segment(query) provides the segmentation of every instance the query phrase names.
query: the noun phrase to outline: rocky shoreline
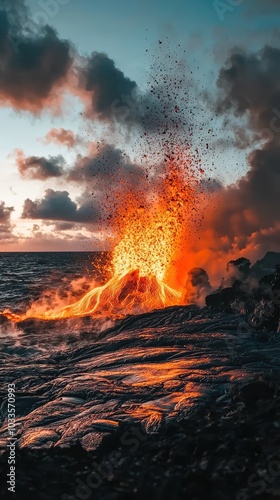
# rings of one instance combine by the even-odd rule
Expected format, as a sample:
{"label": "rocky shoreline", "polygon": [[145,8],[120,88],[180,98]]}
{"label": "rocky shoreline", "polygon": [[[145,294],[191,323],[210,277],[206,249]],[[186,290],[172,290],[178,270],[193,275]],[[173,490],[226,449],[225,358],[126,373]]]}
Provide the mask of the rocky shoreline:
{"label": "rocky shoreline", "polygon": [[[12,498],[35,500],[52,500],[96,499],[105,500],[154,498],[163,500],[178,499],[248,500],[252,498],[260,498],[264,500],[274,500],[280,496],[280,374],[261,374],[249,383],[233,386],[230,394],[210,401],[206,404],[193,407],[189,414],[179,421],[164,425],[159,433],[148,434],[140,425],[121,424],[116,431],[104,437],[99,447],[93,452],[86,451],[79,443],[68,448],[34,449],[25,448],[17,451],[17,466],[16,493]],[[1,478],[5,475],[7,464],[7,452],[1,456]],[[1,498],[7,498],[7,487],[3,485]]]}
{"label": "rocky shoreline", "polygon": [[[125,499],[192,500],[249,500],[253,498],[272,500],[280,498],[280,432],[279,303],[280,269],[258,281],[258,286],[248,292],[246,283],[254,283],[248,273],[248,262],[241,259],[230,266],[236,270],[232,280],[206,298],[207,307],[179,306],[125,318],[102,330],[87,317],[77,325],[67,322],[37,322],[30,320],[18,325],[18,331],[11,330],[8,320],[2,321],[3,338],[1,356],[5,362],[0,368],[0,417],[2,425],[0,432],[0,456],[1,498],[7,498],[7,475],[8,470],[6,388],[11,381],[16,387],[17,438],[16,461],[16,493],[11,494],[17,500],[84,500],[88,499],[113,500]],[[191,277],[193,289],[206,283],[199,269]]]}

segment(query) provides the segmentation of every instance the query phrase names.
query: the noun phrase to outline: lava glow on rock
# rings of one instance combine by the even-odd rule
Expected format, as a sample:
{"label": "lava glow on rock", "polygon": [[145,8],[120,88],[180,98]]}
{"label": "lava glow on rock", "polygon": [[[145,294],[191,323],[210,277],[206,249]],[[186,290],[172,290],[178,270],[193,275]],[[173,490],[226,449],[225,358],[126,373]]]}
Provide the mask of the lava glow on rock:
{"label": "lava glow on rock", "polygon": [[132,200],[129,204],[125,203],[119,217],[120,222],[119,226],[120,238],[114,249],[112,259],[112,277],[105,285],[96,287],[75,303],[60,308],[47,309],[35,301],[24,314],[17,315],[6,309],[2,314],[13,321],[19,322],[29,318],[37,318],[43,320],[52,320],[85,316],[114,318],[153,310],[182,303],[183,297],[181,292],[174,289],[169,285],[169,275],[175,255],[182,244],[184,232],[190,210],[193,205],[195,189],[192,183],[186,181],[186,170],[178,166],[176,162],[171,161],[161,186],[156,195],[146,206],[140,206]]}

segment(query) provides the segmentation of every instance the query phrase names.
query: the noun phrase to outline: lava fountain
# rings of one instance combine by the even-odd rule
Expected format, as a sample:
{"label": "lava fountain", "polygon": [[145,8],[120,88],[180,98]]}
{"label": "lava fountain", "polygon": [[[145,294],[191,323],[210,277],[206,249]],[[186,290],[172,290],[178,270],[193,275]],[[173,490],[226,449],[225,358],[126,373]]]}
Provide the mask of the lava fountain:
{"label": "lava fountain", "polygon": [[112,257],[112,277],[105,285],[96,287],[75,303],[60,308],[47,309],[38,303],[33,303],[29,309],[23,314],[15,314],[6,309],[2,314],[11,320],[17,322],[32,318],[44,320],[53,320],[86,316],[115,318],[180,304],[183,299],[181,292],[171,287],[168,283],[168,276],[175,255],[182,243],[185,223],[194,200],[194,188],[186,179],[186,172],[179,167],[176,162],[171,161],[167,173],[163,179],[161,188],[148,204],[139,206],[138,201],[128,197],[119,215],[119,228],[120,238],[114,249]]}

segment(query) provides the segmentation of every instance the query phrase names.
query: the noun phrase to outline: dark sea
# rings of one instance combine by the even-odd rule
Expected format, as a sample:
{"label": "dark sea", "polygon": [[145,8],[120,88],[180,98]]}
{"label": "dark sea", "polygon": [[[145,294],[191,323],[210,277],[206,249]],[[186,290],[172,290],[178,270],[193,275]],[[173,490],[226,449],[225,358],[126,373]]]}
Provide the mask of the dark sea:
{"label": "dark sea", "polygon": [[[71,287],[71,282],[82,279],[89,284],[91,280],[99,282],[103,282],[105,278],[104,273],[100,272],[101,264],[106,262],[106,254],[95,252],[63,252],[31,253],[0,253],[0,310],[7,308],[23,312],[31,302],[39,299],[44,290],[55,291],[59,290],[63,295],[63,291],[70,291]],[[81,284],[80,294],[77,286],[73,292],[75,296],[81,295],[85,289],[85,283]]]}
{"label": "dark sea", "polygon": [[[214,400],[217,405],[227,405],[233,384],[244,384],[263,371],[279,371],[280,345],[269,341],[264,343],[248,334],[240,334],[241,317],[237,314],[215,313],[195,305],[173,307],[130,317],[114,322],[107,318],[97,321],[91,318],[44,321],[30,319],[16,324],[0,315],[0,450],[6,446],[7,426],[7,385],[14,382],[16,390],[16,413],[18,446],[35,448],[68,446],[78,442],[88,450],[96,449],[107,435],[115,431],[121,423],[132,424],[141,422],[147,432],[156,433],[165,422],[187,418],[198,407]],[[8,307],[14,311],[25,311],[29,304],[48,290],[49,295],[58,294],[64,300],[70,300],[84,293],[90,283],[107,279],[97,265],[100,260],[107,259],[106,255],[89,253],[1,253],[0,258],[0,311]]]}

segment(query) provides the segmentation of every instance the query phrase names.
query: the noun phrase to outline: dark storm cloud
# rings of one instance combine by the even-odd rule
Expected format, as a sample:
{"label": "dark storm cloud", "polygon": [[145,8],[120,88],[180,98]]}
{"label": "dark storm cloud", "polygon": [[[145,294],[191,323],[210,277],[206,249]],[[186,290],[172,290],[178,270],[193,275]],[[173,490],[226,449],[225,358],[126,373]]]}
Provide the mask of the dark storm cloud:
{"label": "dark storm cloud", "polygon": [[260,230],[262,228],[267,228],[274,227],[278,222],[280,218],[280,147],[270,149],[256,150],[249,157],[250,168],[247,174],[237,182],[237,184],[224,189],[218,193],[219,202],[215,210],[215,214],[213,218],[213,224],[219,235],[228,235],[230,243],[238,240],[238,245],[241,250],[245,238]]}
{"label": "dark storm cloud", "polygon": [[183,105],[185,109],[185,97],[180,92],[184,93],[185,89],[180,89],[176,88],[176,76],[170,68],[170,76],[162,76],[163,82],[157,81],[156,76],[148,91],[144,93],[139,91],[134,95],[134,99],[123,99],[125,106],[116,109],[117,114],[122,108],[125,118],[127,113],[126,123],[130,126],[139,128],[148,133],[166,134],[169,131],[178,129],[178,124],[186,125],[185,121]]}
{"label": "dark storm cloud", "polygon": [[[84,60],[83,65],[77,69],[80,76],[80,97],[85,100],[86,106],[85,114],[87,118],[95,118],[113,125],[120,124],[130,129],[134,128],[143,129],[147,132],[157,132],[164,126],[168,129],[176,126],[179,121],[178,92],[178,84],[185,93],[186,89],[178,79],[178,71],[183,68],[175,67],[178,62],[173,66],[172,58],[170,58],[170,68],[159,67],[155,69],[149,88],[146,92],[141,92],[136,82],[128,78],[120,69],[116,68],[115,62],[103,53],[94,52],[90,58]],[[163,52],[163,61],[168,56]],[[184,96],[182,94],[180,104]]]}
{"label": "dark storm cloud", "polygon": [[[38,24],[28,11],[23,0],[18,0],[14,3],[6,0],[0,0],[0,101],[19,110],[27,110],[33,113],[38,113],[47,106],[59,111],[64,88],[70,90],[86,102],[86,117],[109,123],[117,122],[131,125],[139,121],[139,108],[140,104],[136,95],[137,84],[125,75],[105,53],[93,52],[91,56],[83,58],[83,64],[78,64],[79,57],[72,47],[69,41],[61,40],[54,29],[48,25]],[[74,67],[74,58],[77,62],[76,69],[78,84],[67,82],[67,77],[70,69]],[[64,141],[70,148],[73,144],[73,137],[60,135],[49,138],[57,141]],[[42,12],[41,21],[47,18],[46,14]]]}
{"label": "dark storm cloud", "polygon": [[249,237],[256,242],[261,240],[256,235],[261,232],[263,239],[270,234],[275,234],[275,228],[279,226],[280,214],[280,49],[266,47],[257,54],[252,54],[241,51],[236,51],[230,57],[225,67],[221,70],[218,82],[220,96],[218,110],[227,116],[234,111],[236,116],[248,118],[248,128],[256,140],[264,142],[248,156],[249,168],[248,173],[234,185],[226,188],[219,193],[217,207],[207,217],[211,217],[216,230],[220,236],[227,235],[229,247],[234,243],[238,249],[244,248]]}
{"label": "dark storm cloud", "polygon": [[111,145],[106,144],[98,149],[91,155],[85,156],[87,157],[78,156],[76,164],[70,171],[68,176],[69,180],[84,181],[92,180],[96,177],[106,178],[123,163],[124,159],[123,152]]}
{"label": "dark storm cloud", "polygon": [[280,143],[280,49],[266,46],[263,50],[256,54],[251,54],[241,50],[233,52],[225,67],[221,70],[218,82],[222,95],[220,99],[218,108],[220,112],[234,111],[237,116],[248,115],[251,128],[256,134],[257,138],[268,140],[272,142]]}
{"label": "dark storm cloud", "polygon": [[132,199],[142,205],[151,189],[148,180],[147,173],[142,167],[137,164],[132,162],[121,150],[109,144],[104,143],[99,145],[91,144],[87,156],[78,155],[73,167],[67,170],[66,180],[77,185],[84,187],[91,195],[99,207],[100,221],[110,227],[116,223],[118,218],[119,210],[123,211],[126,204]]}
{"label": "dark storm cloud", "polygon": [[113,101],[111,107],[112,112],[111,117],[112,121],[123,125],[130,129],[134,128],[145,131],[147,133],[166,133],[167,131],[175,128],[179,121],[183,122],[184,118],[178,115],[179,108],[176,101],[176,94],[172,92],[170,82],[159,83],[154,81],[149,90],[143,93],[137,88],[130,94],[122,94],[121,98]]}
{"label": "dark storm cloud", "polygon": [[75,166],[70,170],[67,178],[72,181],[87,182],[95,182],[98,184],[107,184],[109,186],[121,180],[126,181],[133,185],[140,181],[144,174],[143,170],[137,165],[133,164],[127,156],[119,149],[109,144],[104,144],[85,157],[81,156],[78,156]]}
{"label": "dark storm cloud", "polygon": [[[47,24],[42,24],[49,18],[44,9],[32,17],[23,0],[10,1],[0,0],[0,104],[12,107],[17,110],[25,110],[37,114],[47,107],[56,113],[60,112],[64,94],[67,89],[82,100],[85,106],[85,117],[114,125],[119,124],[127,130],[132,128],[143,129],[147,132],[156,132],[164,125],[168,130],[179,121],[178,108],[174,94],[175,82],[178,75],[178,69],[168,68],[169,81],[165,80],[163,67],[156,69],[149,89],[144,93],[138,88],[137,83],[124,74],[110,57],[100,52],[94,52],[88,57],[80,57],[68,41],[60,39],[54,29]],[[46,140],[63,143],[72,148],[75,140],[70,134],[54,134]],[[176,53],[173,58],[164,53],[160,59],[178,62]]]}
{"label": "dark storm cloud", "polygon": [[56,92],[57,86],[62,86],[72,62],[70,42],[58,38],[56,31],[48,25],[44,26],[35,25],[30,18],[23,0],[15,2],[0,0],[0,102],[10,105],[19,110],[28,110],[35,113],[50,105],[59,105],[59,98]]}
{"label": "dark storm cloud", "polygon": [[81,87],[87,92],[91,92],[91,109],[88,110],[88,114],[92,114],[101,120],[111,120],[114,116],[113,103],[122,100],[122,95],[131,95],[133,91],[137,88],[137,84],[125,76],[123,72],[115,66],[115,62],[103,53],[93,52],[90,58],[87,59],[85,66],[81,71]]}
{"label": "dark storm cloud", "polygon": [[82,223],[86,223],[88,224],[97,222],[99,219],[99,208],[95,202],[87,195],[83,196],[83,200],[78,206],[78,203],[72,201],[67,191],[55,191],[51,189],[46,190],[44,198],[40,200],[33,201],[29,199],[25,200],[22,214],[22,218],[27,219],[36,219],[73,222]]}
{"label": "dark storm cloud", "polygon": [[17,163],[19,171],[22,176],[30,179],[43,180],[50,179],[48,178],[62,177],[64,173],[64,167],[65,161],[62,156],[51,156],[48,158],[34,156],[28,157],[24,157],[23,151],[17,151],[16,158]]}
{"label": "dark storm cloud", "polygon": [[17,151],[17,162],[19,170],[22,176],[31,179],[45,180],[51,178],[60,178],[64,181],[69,182],[81,187],[84,192],[80,200],[76,203],[71,200],[67,191],[59,191],[47,190],[44,199],[34,201],[27,199],[24,204],[22,218],[68,221],[89,224],[98,221],[106,221],[110,224],[119,207],[124,203],[125,194],[139,200],[144,199],[150,189],[146,171],[141,166],[132,162],[124,152],[112,145],[104,143],[90,143],[87,156],[78,155],[72,167],[64,168],[65,161],[62,156],[48,158],[40,157],[31,157],[25,158],[22,151]]}

